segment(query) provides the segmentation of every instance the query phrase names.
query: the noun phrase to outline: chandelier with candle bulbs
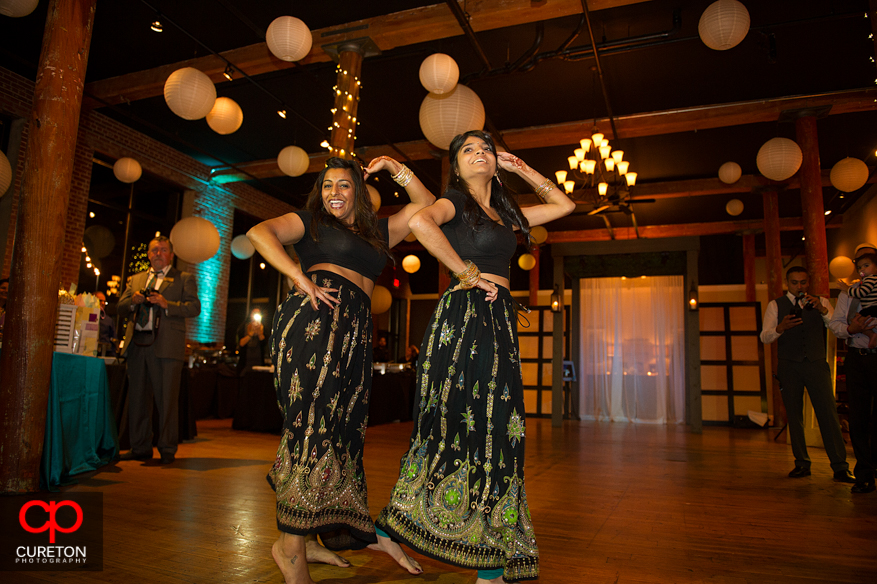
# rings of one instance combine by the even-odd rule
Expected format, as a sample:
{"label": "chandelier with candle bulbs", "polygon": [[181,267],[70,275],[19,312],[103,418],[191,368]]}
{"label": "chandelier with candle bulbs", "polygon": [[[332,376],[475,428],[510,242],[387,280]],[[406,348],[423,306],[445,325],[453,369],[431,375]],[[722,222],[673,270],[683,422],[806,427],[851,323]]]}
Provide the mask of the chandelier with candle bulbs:
{"label": "chandelier with candle bulbs", "polygon": [[[613,150],[605,136],[595,126],[591,137],[580,140],[580,148],[575,148],[573,156],[568,157],[569,170],[559,170],[555,173],[558,183],[562,185],[566,193],[575,196],[573,191],[590,191],[595,207],[589,214],[594,215],[624,202],[630,195],[630,188],[636,184],[637,173],[629,170],[630,161],[624,160],[624,152],[620,150]],[[592,193],[596,187],[596,194]]]}

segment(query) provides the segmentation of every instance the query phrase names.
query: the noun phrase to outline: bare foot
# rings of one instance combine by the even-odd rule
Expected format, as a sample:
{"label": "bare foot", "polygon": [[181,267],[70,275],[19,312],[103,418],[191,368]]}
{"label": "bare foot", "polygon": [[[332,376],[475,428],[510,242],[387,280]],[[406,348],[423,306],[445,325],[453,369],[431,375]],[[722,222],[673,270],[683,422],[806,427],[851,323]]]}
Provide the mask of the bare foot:
{"label": "bare foot", "polygon": [[323,563],[345,568],[350,567],[350,562],[339,555],[321,545],[317,540],[316,535],[311,534],[305,536],[306,558],[308,563]]}
{"label": "bare foot", "polygon": [[386,553],[397,562],[400,566],[413,575],[419,575],[424,571],[417,561],[407,555],[398,543],[394,542],[389,538],[378,535],[378,544],[369,544],[368,548],[375,550],[382,551]]}
{"label": "bare foot", "polygon": [[282,574],[286,584],[315,584],[309,574],[307,566],[304,541],[303,537],[282,533],[272,547],[272,555]]}

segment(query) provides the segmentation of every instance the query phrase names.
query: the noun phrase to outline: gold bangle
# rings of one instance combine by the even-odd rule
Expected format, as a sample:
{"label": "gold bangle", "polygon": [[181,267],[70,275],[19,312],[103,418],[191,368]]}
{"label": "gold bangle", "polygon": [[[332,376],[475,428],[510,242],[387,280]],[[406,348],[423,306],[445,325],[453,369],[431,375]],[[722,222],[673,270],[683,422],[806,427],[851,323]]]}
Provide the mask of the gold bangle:
{"label": "gold bangle", "polygon": [[553,181],[549,179],[545,179],[535,190],[535,193],[543,203],[546,202],[546,195],[552,190],[558,188]]}
{"label": "gold bangle", "polygon": [[409,184],[413,176],[413,172],[405,165],[403,164],[399,172],[391,177],[398,185],[404,188]]}
{"label": "gold bangle", "polygon": [[460,283],[461,289],[472,289],[480,278],[481,274],[477,267],[469,260],[465,260],[466,268],[461,272],[452,274],[457,278]]}

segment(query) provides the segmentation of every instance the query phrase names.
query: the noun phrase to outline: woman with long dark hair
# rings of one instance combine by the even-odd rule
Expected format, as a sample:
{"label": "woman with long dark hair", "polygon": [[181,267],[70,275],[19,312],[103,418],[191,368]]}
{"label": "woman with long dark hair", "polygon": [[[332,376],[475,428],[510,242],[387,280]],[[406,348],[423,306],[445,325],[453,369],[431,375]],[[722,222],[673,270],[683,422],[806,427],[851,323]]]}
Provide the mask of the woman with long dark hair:
{"label": "woman with long dark hair", "polygon": [[[479,584],[532,579],[538,577],[538,553],[524,488],[524,402],[516,326],[516,305],[509,292],[509,265],[517,244],[515,230],[527,236],[531,227],[568,215],[576,206],[555,185],[511,153],[497,152],[491,136],[481,131],[469,131],[451,141],[449,185],[442,198],[416,214],[409,223],[420,242],[450,270],[456,279],[440,298],[421,346],[417,372],[418,407],[409,450],[402,458],[399,477],[389,502],[377,520],[379,541],[402,541],[425,555],[459,566],[477,569]],[[514,172],[532,188],[544,203],[522,209],[506,191],[499,175]]]}
{"label": "woman with long dark hair", "polygon": [[[369,302],[375,283],[389,256],[389,250],[410,233],[408,222],[416,212],[434,202],[434,197],[407,167],[388,157],[378,157],[363,172],[357,162],[330,157],[306,203],[306,209],[262,222],[247,233],[258,252],[293,283],[293,288],[276,313],[269,342],[279,405],[284,417],[284,429],[275,462],[267,477],[277,496],[276,517],[280,536],[271,551],[287,583],[312,583],[306,562],[323,562],[346,567],[350,563],[328,550],[355,549],[369,545],[387,552],[413,575],[421,571],[395,544],[378,545],[369,509],[362,459],[372,373],[372,321]],[[366,189],[364,177],[387,169],[398,184],[405,187],[411,202],[389,218],[378,219]],[[292,243],[302,265],[295,264],[283,247]],[[325,547],[318,544],[315,534],[319,534]]]}

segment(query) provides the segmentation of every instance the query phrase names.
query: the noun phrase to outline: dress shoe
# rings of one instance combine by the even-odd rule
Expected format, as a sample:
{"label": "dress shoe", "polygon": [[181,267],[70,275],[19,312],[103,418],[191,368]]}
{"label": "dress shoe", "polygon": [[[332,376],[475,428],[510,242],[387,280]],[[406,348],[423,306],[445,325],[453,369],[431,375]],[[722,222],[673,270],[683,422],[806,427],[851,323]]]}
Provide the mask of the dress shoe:
{"label": "dress shoe", "polygon": [[161,464],[170,464],[174,462],[175,460],[175,455],[171,453],[162,453],[161,456],[160,460]]}
{"label": "dress shoe", "polygon": [[152,457],[152,453],[146,454],[138,454],[133,451],[128,451],[120,455],[119,459],[123,461],[129,461],[133,460],[142,461],[150,460]]}
{"label": "dress shoe", "polygon": [[875,487],[875,480],[871,479],[870,481],[858,481],[852,488],[850,492],[860,494],[869,493],[877,490],[877,487]]}
{"label": "dress shoe", "polygon": [[835,471],[833,477],[834,481],[838,482],[847,483],[856,483],[855,478],[849,470],[843,470],[841,471]]}
{"label": "dress shoe", "polygon": [[796,466],[788,475],[789,477],[794,478],[798,478],[810,476],[811,472],[809,468]]}

